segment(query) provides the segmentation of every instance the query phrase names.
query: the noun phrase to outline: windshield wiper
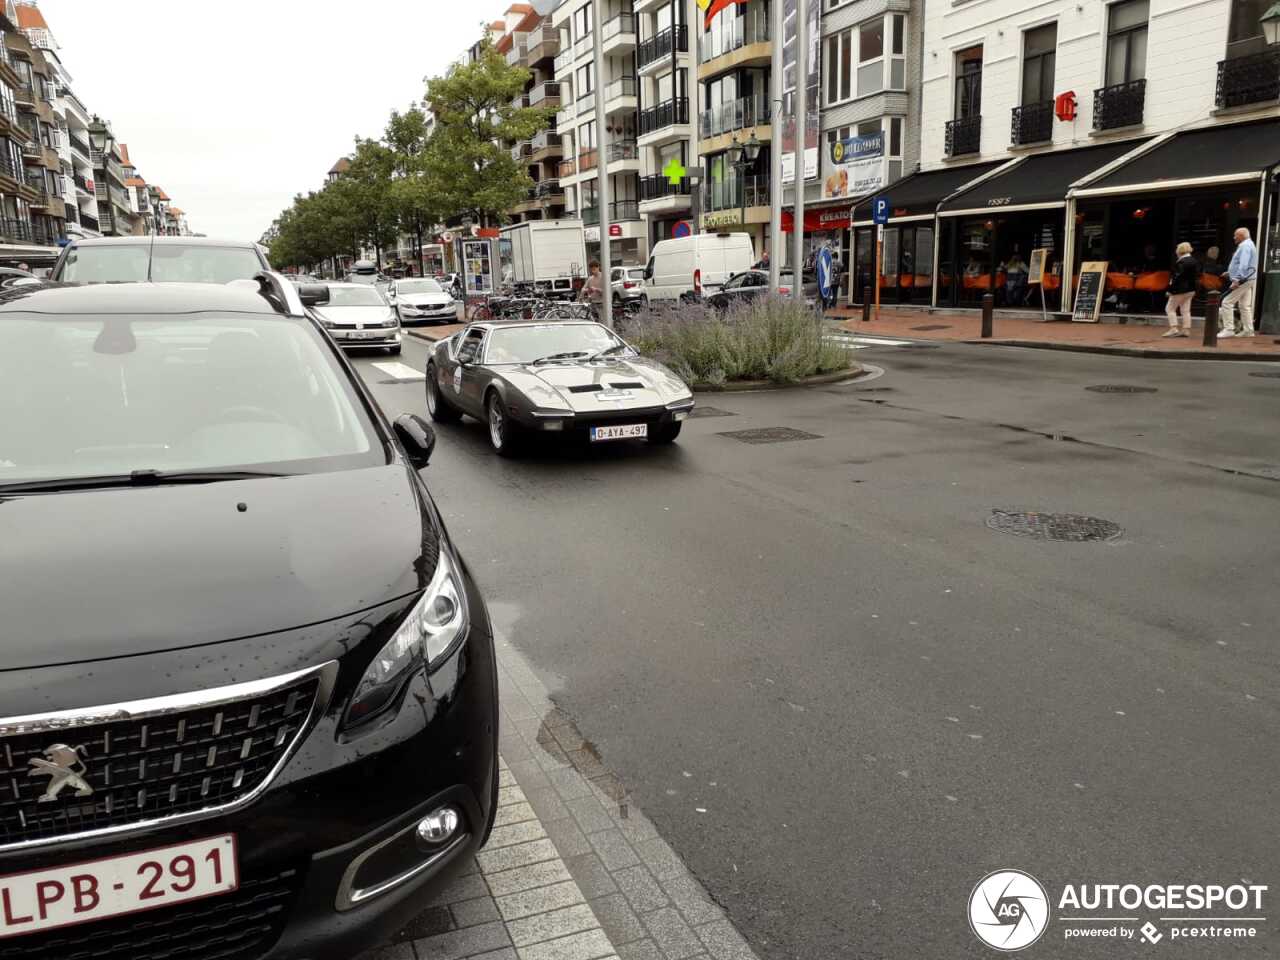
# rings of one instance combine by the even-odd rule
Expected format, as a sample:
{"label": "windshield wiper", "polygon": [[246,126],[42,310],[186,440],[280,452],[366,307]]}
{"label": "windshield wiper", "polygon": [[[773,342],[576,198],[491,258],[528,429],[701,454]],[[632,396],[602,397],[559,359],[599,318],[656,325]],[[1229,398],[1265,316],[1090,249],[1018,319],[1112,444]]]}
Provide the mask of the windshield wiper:
{"label": "windshield wiper", "polygon": [[619,343],[604,349],[594,354],[588,358],[588,362],[611,355],[616,352],[623,350],[627,348],[627,344],[623,343]]}
{"label": "windshield wiper", "polygon": [[550,361],[570,359],[587,355],[585,351],[573,351],[553,354],[534,360],[531,365],[535,365]]}
{"label": "windshield wiper", "polygon": [[119,474],[14,482],[0,485],[0,493],[53,492],[70,490],[179,484],[198,484],[286,476],[290,474],[256,471],[160,471],[152,469],[142,469],[126,474]]}

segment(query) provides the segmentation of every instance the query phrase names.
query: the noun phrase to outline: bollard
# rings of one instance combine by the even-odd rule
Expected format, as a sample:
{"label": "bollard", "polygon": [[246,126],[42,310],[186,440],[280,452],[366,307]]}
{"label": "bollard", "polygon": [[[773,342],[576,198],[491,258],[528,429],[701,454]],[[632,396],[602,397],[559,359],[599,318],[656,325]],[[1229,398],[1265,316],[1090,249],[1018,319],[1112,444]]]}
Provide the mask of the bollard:
{"label": "bollard", "polygon": [[1210,291],[1207,297],[1204,320],[1203,347],[1216,347],[1218,330],[1220,305],[1220,297],[1218,291]]}
{"label": "bollard", "polygon": [[988,293],[983,296],[982,303],[981,338],[991,338],[993,333],[993,314],[994,298],[992,294]]}
{"label": "bollard", "polygon": [[862,322],[869,322],[871,318],[871,295],[870,284],[864,276],[862,287]]}

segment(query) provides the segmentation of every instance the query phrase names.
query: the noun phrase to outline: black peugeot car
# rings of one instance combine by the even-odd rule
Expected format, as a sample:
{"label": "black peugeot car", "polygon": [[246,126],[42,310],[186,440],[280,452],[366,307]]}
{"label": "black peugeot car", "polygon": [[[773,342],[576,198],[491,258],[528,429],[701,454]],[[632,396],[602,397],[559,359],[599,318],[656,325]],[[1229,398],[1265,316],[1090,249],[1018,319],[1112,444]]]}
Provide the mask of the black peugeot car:
{"label": "black peugeot car", "polygon": [[485,841],[495,813],[497,692],[492,633],[484,604],[419,475],[435,441],[429,424],[408,415],[388,424],[331,339],[306,315],[294,285],[267,274],[226,286],[163,284],[28,287],[0,293],[0,919],[0,960],[345,959],[379,944],[424,906],[424,897]]}

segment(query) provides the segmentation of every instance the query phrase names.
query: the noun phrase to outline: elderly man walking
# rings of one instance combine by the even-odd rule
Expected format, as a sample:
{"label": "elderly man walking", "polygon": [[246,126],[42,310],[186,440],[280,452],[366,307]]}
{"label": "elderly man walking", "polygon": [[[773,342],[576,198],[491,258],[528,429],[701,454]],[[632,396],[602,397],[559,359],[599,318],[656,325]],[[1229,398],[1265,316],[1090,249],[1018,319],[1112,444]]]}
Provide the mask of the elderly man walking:
{"label": "elderly man walking", "polygon": [[[1254,337],[1253,311],[1257,266],[1257,251],[1248,229],[1241,227],[1234,232],[1234,239],[1237,245],[1225,275],[1231,286],[1221,302],[1221,331],[1217,334],[1220,338],[1233,336]],[[1241,327],[1237,330],[1235,323],[1235,309],[1238,303],[1240,314]]]}

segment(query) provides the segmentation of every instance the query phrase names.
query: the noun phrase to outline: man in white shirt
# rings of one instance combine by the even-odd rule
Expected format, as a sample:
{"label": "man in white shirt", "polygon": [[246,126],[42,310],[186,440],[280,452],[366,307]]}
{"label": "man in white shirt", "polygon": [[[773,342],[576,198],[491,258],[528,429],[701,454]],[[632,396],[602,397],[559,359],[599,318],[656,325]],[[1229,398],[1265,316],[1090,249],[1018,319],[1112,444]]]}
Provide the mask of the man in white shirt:
{"label": "man in white shirt", "polygon": [[[1257,251],[1248,229],[1242,227],[1235,231],[1234,238],[1237,245],[1225,276],[1230,281],[1230,288],[1220,303],[1220,338],[1233,336],[1254,337],[1253,309],[1257,267]],[[1239,304],[1241,327],[1238,331],[1235,325],[1235,306]]]}

